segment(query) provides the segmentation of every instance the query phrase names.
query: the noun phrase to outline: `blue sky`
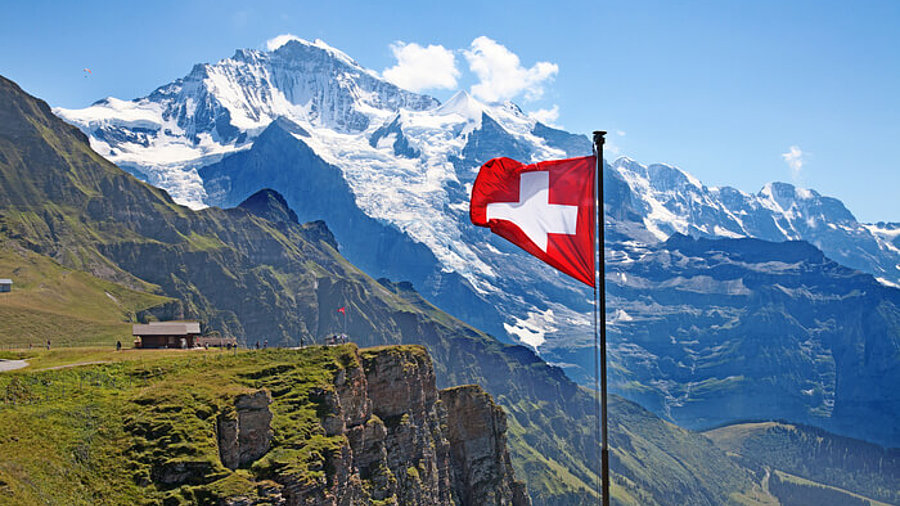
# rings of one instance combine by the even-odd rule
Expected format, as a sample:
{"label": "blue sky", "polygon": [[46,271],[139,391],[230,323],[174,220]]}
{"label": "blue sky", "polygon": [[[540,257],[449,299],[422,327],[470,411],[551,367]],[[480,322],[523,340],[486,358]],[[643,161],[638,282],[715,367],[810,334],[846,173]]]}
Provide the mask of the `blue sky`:
{"label": "blue sky", "polygon": [[267,40],[287,32],[310,40],[320,38],[378,73],[397,64],[398,42],[440,46],[453,56],[456,70],[455,86],[424,90],[443,100],[457,89],[472,89],[480,80],[465,52],[478,53],[472,42],[482,36],[519,58],[522,77],[536,79],[512,98],[527,111],[557,110],[555,122],[570,131],[587,133],[596,128],[608,129],[611,154],[625,154],[643,163],[666,162],[683,168],[709,185],[730,185],[752,193],[771,180],[793,182],[842,199],[861,221],[900,221],[900,173],[896,153],[900,138],[900,2],[696,1],[478,2],[321,2],[24,2],[4,5],[0,26],[0,72],[55,106],[82,107],[102,97],[134,98],[187,73],[194,63],[215,61],[232,55],[235,48],[265,48]]}

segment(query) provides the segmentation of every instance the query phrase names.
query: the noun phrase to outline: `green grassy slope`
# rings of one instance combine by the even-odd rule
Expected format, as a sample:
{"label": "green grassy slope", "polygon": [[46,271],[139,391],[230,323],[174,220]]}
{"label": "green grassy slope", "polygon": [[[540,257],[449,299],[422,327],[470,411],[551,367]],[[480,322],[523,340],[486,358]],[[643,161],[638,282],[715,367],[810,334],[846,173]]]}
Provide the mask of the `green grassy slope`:
{"label": "green grassy slope", "polygon": [[833,434],[818,428],[774,422],[760,422],[731,425],[709,431],[704,433],[720,448],[739,459],[748,466],[765,466],[825,485],[842,489],[874,499],[894,504],[900,504],[900,449],[886,449],[874,444]]}
{"label": "green grassy slope", "polygon": [[[259,500],[259,484],[265,484],[270,467],[289,464],[302,480],[322,474],[328,453],[339,449],[341,436],[326,436],[320,424],[317,401],[310,391],[334,388],[334,374],[356,361],[355,346],[316,347],[300,351],[270,350],[233,354],[217,351],[200,351],[159,353],[125,352],[119,354],[131,357],[115,363],[41,372],[18,372],[0,376],[0,467],[0,503],[21,505],[42,504],[213,504],[222,498],[239,496]],[[250,469],[229,470],[220,463],[216,438],[216,415],[232,409],[235,395],[267,387],[274,395],[272,426],[276,433],[272,450]],[[159,478],[179,464],[192,469],[189,476],[169,486]]]}
{"label": "green grassy slope", "polygon": [[783,506],[805,506],[811,504],[818,506],[890,506],[889,504],[878,501],[835,487],[819,483],[776,470],[769,479],[768,485],[770,490],[779,500]]}
{"label": "green grassy slope", "polygon": [[39,347],[49,339],[57,346],[103,344],[112,345],[118,340],[130,345],[131,323],[139,312],[170,303],[173,299],[159,295],[136,291],[116,283],[100,279],[80,271],[64,267],[47,257],[7,242],[0,245],[0,276],[14,278],[14,290],[0,294],[0,347],[26,348],[29,343]]}

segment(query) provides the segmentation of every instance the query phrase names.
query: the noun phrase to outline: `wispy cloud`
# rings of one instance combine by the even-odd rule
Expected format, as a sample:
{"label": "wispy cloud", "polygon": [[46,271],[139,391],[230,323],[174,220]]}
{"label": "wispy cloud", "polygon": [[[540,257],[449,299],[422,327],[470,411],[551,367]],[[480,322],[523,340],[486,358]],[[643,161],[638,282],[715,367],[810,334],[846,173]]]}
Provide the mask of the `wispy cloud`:
{"label": "wispy cloud", "polygon": [[528,113],[529,116],[542,123],[551,126],[557,126],[555,122],[559,117],[559,109],[558,105],[554,105],[548,109],[539,109]]}
{"label": "wispy cloud", "polygon": [[428,89],[455,89],[461,72],[457,69],[455,56],[453,51],[439,45],[429,45],[425,47],[415,43],[407,43],[399,41],[391,45],[391,49],[397,61],[396,65],[383,71],[384,78],[400,87],[416,92]]}
{"label": "wispy cloud", "polygon": [[806,162],[807,153],[804,153],[799,146],[791,145],[788,152],[781,154],[781,156],[787,164],[790,169],[792,179],[796,182],[801,179],[803,168]]}
{"label": "wispy cloud", "polygon": [[266,42],[266,46],[268,51],[274,51],[276,50],[291,40],[295,40],[305,42],[304,39],[292,34],[282,34],[270,39]]}
{"label": "wispy cloud", "polygon": [[503,45],[485,36],[481,36],[473,40],[469,49],[462,51],[471,70],[480,81],[472,87],[471,91],[474,96],[488,102],[495,102],[512,99],[520,95],[524,96],[526,101],[539,99],[544,94],[544,87],[558,72],[558,65],[548,62],[539,62],[530,68],[523,67],[518,56]]}

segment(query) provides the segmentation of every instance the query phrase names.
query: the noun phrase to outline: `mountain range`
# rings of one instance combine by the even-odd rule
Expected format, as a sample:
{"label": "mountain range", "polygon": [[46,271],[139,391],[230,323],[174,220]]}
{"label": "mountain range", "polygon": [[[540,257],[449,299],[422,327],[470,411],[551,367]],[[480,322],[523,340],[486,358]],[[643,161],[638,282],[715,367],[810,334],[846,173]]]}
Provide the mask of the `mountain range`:
{"label": "mountain range", "polygon": [[[196,65],[187,76],[130,102],[108,97],[84,109],[54,109],[56,114],[80,128],[100,154],[194,208],[235,206],[264,187],[278,190],[301,221],[325,220],[342,254],[372,276],[404,280],[443,310],[501,339],[528,345],[581,384],[591,384],[590,292],[468,221],[468,195],[479,166],[492,157],[507,156],[524,162],[591,154],[588,138],[539,123],[512,103],[485,104],[461,91],[445,103],[398,88],[322,41],[292,40],[273,51],[241,50],[218,63]],[[896,358],[900,344],[896,287],[900,282],[900,226],[890,223],[862,224],[836,199],[784,183],[771,183],[754,195],[730,187],[710,188],[683,170],[664,164],[644,165],[622,157],[604,166],[610,333],[613,390],[644,404],[660,416],[697,429],[754,416],[784,417],[897,447],[900,439],[892,423],[900,412],[900,402],[892,392],[900,367]],[[301,332],[293,328],[272,334],[276,340],[296,340]]]}

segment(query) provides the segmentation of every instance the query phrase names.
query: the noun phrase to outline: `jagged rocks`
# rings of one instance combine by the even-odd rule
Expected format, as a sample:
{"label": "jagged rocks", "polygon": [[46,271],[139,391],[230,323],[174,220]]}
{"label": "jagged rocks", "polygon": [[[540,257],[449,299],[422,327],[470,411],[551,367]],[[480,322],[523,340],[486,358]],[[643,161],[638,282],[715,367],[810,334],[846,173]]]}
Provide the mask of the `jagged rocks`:
{"label": "jagged rocks", "polygon": [[368,387],[367,392],[373,406],[373,411],[383,422],[386,428],[384,444],[387,455],[386,463],[396,482],[396,495],[400,504],[451,504],[451,478],[449,466],[449,444],[442,432],[444,413],[438,402],[434,372],[430,358],[422,347],[392,347],[364,351],[362,355]]}
{"label": "jagged rocks", "polygon": [[269,450],[273,433],[270,425],[273,415],[269,409],[272,399],[268,391],[260,390],[254,393],[238,395],[235,400],[234,411],[228,411],[220,415],[217,420],[217,431],[220,455],[223,465],[231,469],[243,467],[255,461],[261,457]]}
{"label": "jagged rocks", "polygon": [[498,505],[525,506],[531,504],[523,483],[515,480],[507,448],[506,432],[507,428],[505,413],[479,385],[468,385],[440,391],[440,398],[447,413],[446,426],[446,435],[450,445],[451,462],[454,476],[453,488],[458,494],[458,503],[462,505]]}
{"label": "jagged rocks", "polygon": [[323,430],[329,436],[346,436],[346,441],[325,456],[325,478],[312,482],[304,482],[288,475],[274,478],[284,486],[283,493],[288,505],[344,505],[367,504],[427,506],[530,505],[524,485],[515,480],[506,447],[506,422],[502,411],[479,387],[464,387],[447,393],[454,409],[463,409],[460,413],[449,413],[435,385],[435,377],[430,357],[421,346],[394,346],[364,350],[357,356],[359,361],[340,370],[334,376],[333,387],[312,392],[312,396],[323,408],[320,419]]}

